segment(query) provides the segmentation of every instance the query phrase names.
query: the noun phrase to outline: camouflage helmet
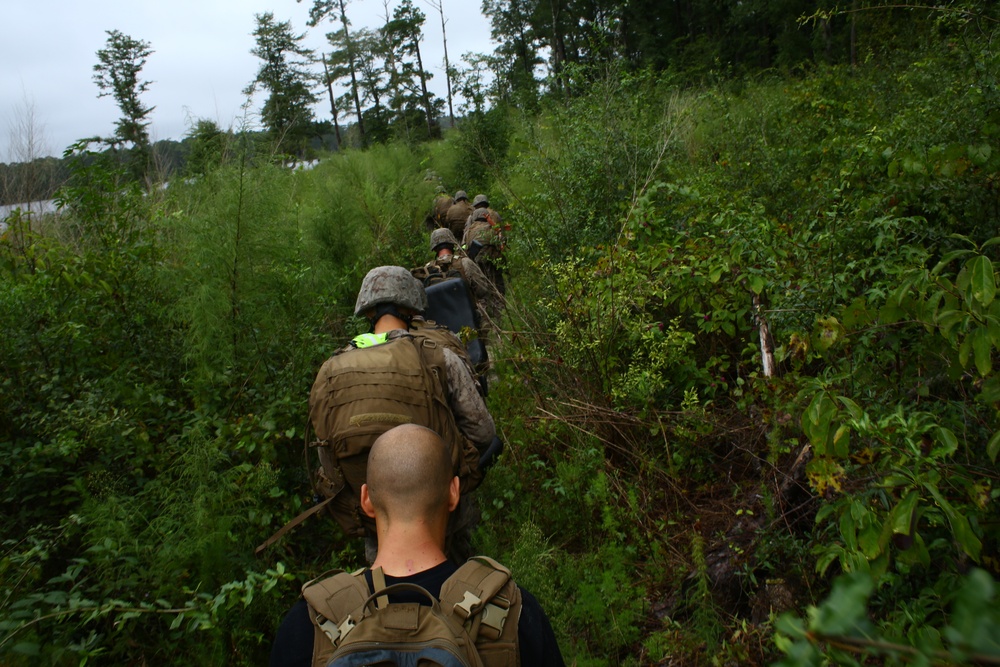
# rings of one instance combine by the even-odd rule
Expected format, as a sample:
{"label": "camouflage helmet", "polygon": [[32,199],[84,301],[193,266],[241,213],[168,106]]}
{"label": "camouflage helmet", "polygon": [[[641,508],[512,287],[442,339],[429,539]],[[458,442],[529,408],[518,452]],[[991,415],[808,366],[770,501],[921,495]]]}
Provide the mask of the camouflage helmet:
{"label": "camouflage helmet", "polygon": [[427,307],[426,293],[420,283],[407,269],[397,266],[381,266],[370,270],[364,279],[359,291],[354,312],[359,316],[381,304],[390,304],[422,313]]}
{"label": "camouflage helmet", "polygon": [[474,211],[472,217],[473,221],[478,221],[482,220],[489,221],[489,211],[485,208],[479,208]]}
{"label": "camouflage helmet", "polygon": [[448,228],[437,228],[431,233],[430,240],[430,249],[435,252],[439,246],[449,244],[453,246],[457,246],[458,242],[451,230]]}
{"label": "camouflage helmet", "polygon": [[467,194],[464,190],[460,190],[456,192],[454,197],[455,201],[468,200]]}
{"label": "camouflage helmet", "polygon": [[473,203],[473,207],[477,208],[481,206],[485,207],[489,206],[489,202],[487,196],[484,194],[479,194],[474,197]]}

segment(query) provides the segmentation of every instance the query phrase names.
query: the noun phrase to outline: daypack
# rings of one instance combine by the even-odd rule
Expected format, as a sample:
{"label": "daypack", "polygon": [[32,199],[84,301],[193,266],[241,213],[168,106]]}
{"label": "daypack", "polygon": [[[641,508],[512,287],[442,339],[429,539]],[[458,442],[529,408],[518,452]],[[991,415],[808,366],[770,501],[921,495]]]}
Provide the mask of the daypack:
{"label": "daypack", "polygon": [[310,419],[316,440],[309,444],[317,453],[320,463],[314,482],[317,491],[328,500],[331,513],[348,535],[363,536],[366,528],[373,531],[375,522],[360,509],[360,487],[366,480],[368,454],[375,439],[393,427],[405,423],[413,423],[429,427],[451,446],[454,467],[461,480],[462,494],[475,490],[481,479],[476,445],[461,434],[456,424],[446,394],[447,383],[443,348],[448,347],[469,363],[461,344],[447,329],[427,322],[415,322],[417,329],[385,343],[362,349],[346,348],[327,360],[319,371],[310,395]]}
{"label": "daypack", "polygon": [[439,282],[433,283],[425,289],[428,304],[425,313],[426,318],[446,327],[463,341],[471,366],[477,374],[480,386],[480,394],[487,396],[487,373],[489,366],[485,337],[479,329],[480,321],[478,311],[465,282],[459,278],[452,278]]}
{"label": "daypack", "polygon": [[[519,663],[518,627],[521,610],[521,595],[507,568],[487,557],[473,557],[444,582],[438,599],[418,585],[405,583],[387,586],[380,568],[372,571],[374,591],[369,588],[362,569],[352,574],[338,571],[305,584],[302,590],[314,628],[313,667],[352,667],[356,665],[448,665],[482,667],[517,667]],[[431,604],[388,602],[388,594],[405,590],[416,591]]]}

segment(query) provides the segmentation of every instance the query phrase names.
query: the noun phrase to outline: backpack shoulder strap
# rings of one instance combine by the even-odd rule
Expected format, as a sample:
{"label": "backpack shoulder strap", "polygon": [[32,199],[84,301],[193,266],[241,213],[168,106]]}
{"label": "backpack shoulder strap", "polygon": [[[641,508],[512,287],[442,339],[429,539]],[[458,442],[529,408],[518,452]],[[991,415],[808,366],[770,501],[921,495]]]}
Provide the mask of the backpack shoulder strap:
{"label": "backpack shoulder strap", "polygon": [[338,570],[326,573],[302,586],[302,594],[307,603],[309,616],[314,628],[313,667],[325,667],[331,656],[339,639],[348,632],[361,617],[365,602],[370,593],[362,568],[353,574]]}
{"label": "backpack shoulder strap", "polygon": [[442,610],[461,622],[475,642],[481,658],[486,665],[517,665],[519,661],[517,640],[519,619],[521,610],[521,595],[508,569],[491,558],[479,556],[472,558],[460,567],[442,586],[440,596]]}

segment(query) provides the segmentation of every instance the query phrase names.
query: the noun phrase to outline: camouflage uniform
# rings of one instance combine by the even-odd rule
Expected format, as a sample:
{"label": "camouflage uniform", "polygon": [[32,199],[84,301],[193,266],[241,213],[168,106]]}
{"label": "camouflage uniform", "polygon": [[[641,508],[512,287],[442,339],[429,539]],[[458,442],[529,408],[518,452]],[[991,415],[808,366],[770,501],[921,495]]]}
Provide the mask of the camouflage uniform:
{"label": "camouflage uniform", "polygon": [[494,221],[488,207],[481,207],[474,210],[464,234],[463,245],[467,250],[474,241],[478,241],[483,246],[475,258],[475,262],[492,286],[485,308],[492,322],[497,323],[504,307],[505,283],[501,265],[501,259],[505,241],[498,214]]}
{"label": "camouflage uniform", "polygon": [[490,318],[485,309],[485,303],[492,297],[493,285],[486,277],[478,265],[464,254],[455,237],[449,230],[443,229],[431,233],[431,250],[436,252],[443,246],[449,246],[453,254],[449,256],[437,257],[424,265],[421,269],[415,269],[412,273],[420,279],[435,275],[445,276],[456,271],[468,287],[471,299],[479,316],[479,335],[485,341],[490,330]]}
{"label": "camouflage uniform", "polygon": [[458,191],[455,195],[455,203],[448,210],[445,217],[446,221],[446,226],[450,229],[457,239],[463,235],[467,218],[472,212],[472,206],[468,201],[465,191]]}
{"label": "camouflage uniform", "polygon": [[[440,349],[444,370],[442,378],[435,369],[434,376],[438,378],[456,429],[481,455],[490,445],[496,434],[495,424],[481,395],[469,362],[442,344]],[[339,371],[348,370],[357,365],[352,355],[366,355],[366,349],[380,347],[406,337],[420,338],[424,333],[395,329],[382,334],[363,334],[355,338],[348,347],[328,359],[319,371],[310,396],[310,419],[317,437],[331,443],[338,440],[340,433],[328,433],[330,421],[325,411],[331,397],[337,396]],[[355,309],[355,314],[369,316],[380,308],[391,307],[410,312],[423,312],[427,302],[423,287],[403,267],[380,267],[369,272],[362,286]],[[449,525],[449,541],[457,550],[449,556],[469,557],[463,550],[468,548],[469,534],[475,524],[477,511],[475,501],[463,491],[463,498]],[[476,454],[468,447],[457,455],[470,466],[469,480],[463,481],[463,488],[474,489],[482,477],[476,462],[469,458]],[[407,402],[434,405],[435,398],[429,394]],[[366,553],[374,554],[374,534],[366,536]],[[344,406],[356,404],[350,396],[336,399]],[[448,331],[442,329],[444,335],[453,338],[456,348],[462,348],[461,342]],[[407,375],[424,373],[424,369],[407,369]],[[427,358],[418,354],[418,363],[427,364]],[[414,316],[414,328],[419,326],[422,318]],[[432,428],[434,424],[420,424]],[[386,422],[386,431],[392,425]]]}
{"label": "camouflage uniform", "polygon": [[425,226],[430,230],[447,227],[447,221],[446,217],[449,210],[456,201],[449,195],[442,193],[437,196],[434,201],[432,207],[432,212],[425,219]]}

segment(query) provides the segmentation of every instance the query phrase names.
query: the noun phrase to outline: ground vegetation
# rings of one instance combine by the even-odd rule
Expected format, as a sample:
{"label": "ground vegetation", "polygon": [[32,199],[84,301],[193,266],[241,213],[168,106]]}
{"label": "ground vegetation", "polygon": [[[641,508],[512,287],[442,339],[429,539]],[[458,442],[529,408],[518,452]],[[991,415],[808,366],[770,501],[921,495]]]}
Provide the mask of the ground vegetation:
{"label": "ground vegetation", "polygon": [[[486,193],[508,226],[508,300],[496,346],[488,402],[508,449],[478,492],[482,514],[475,547],[506,563],[547,609],[568,662],[579,665],[995,664],[1000,661],[998,486],[1000,301],[997,297],[1000,199],[1000,55],[994,50],[999,18],[989,5],[966,2],[944,8],[886,9],[803,17],[806,37],[848,35],[851,17],[869,30],[838,58],[805,57],[793,68],[733,69],[659,67],[619,57],[562,60],[559,87],[497,83],[439,142],[392,141],[326,156],[310,171],[276,165],[268,142],[199,125],[192,137],[204,150],[192,177],[146,193],[117,159],[77,148],[58,219],[14,213],[0,243],[0,465],[3,542],[0,554],[0,655],[5,664],[263,663],[276,625],[304,582],[332,567],[357,568],[363,550],[319,516],[256,557],[254,547],[315,500],[303,460],[309,387],[322,360],[365,325],[351,315],[360,278],[375,264],[419,265],[426,259],[424,220],[437,186]],[[914,16],[894,31],[880,17]],[[673,3],[691,13],[720,3]]]}

